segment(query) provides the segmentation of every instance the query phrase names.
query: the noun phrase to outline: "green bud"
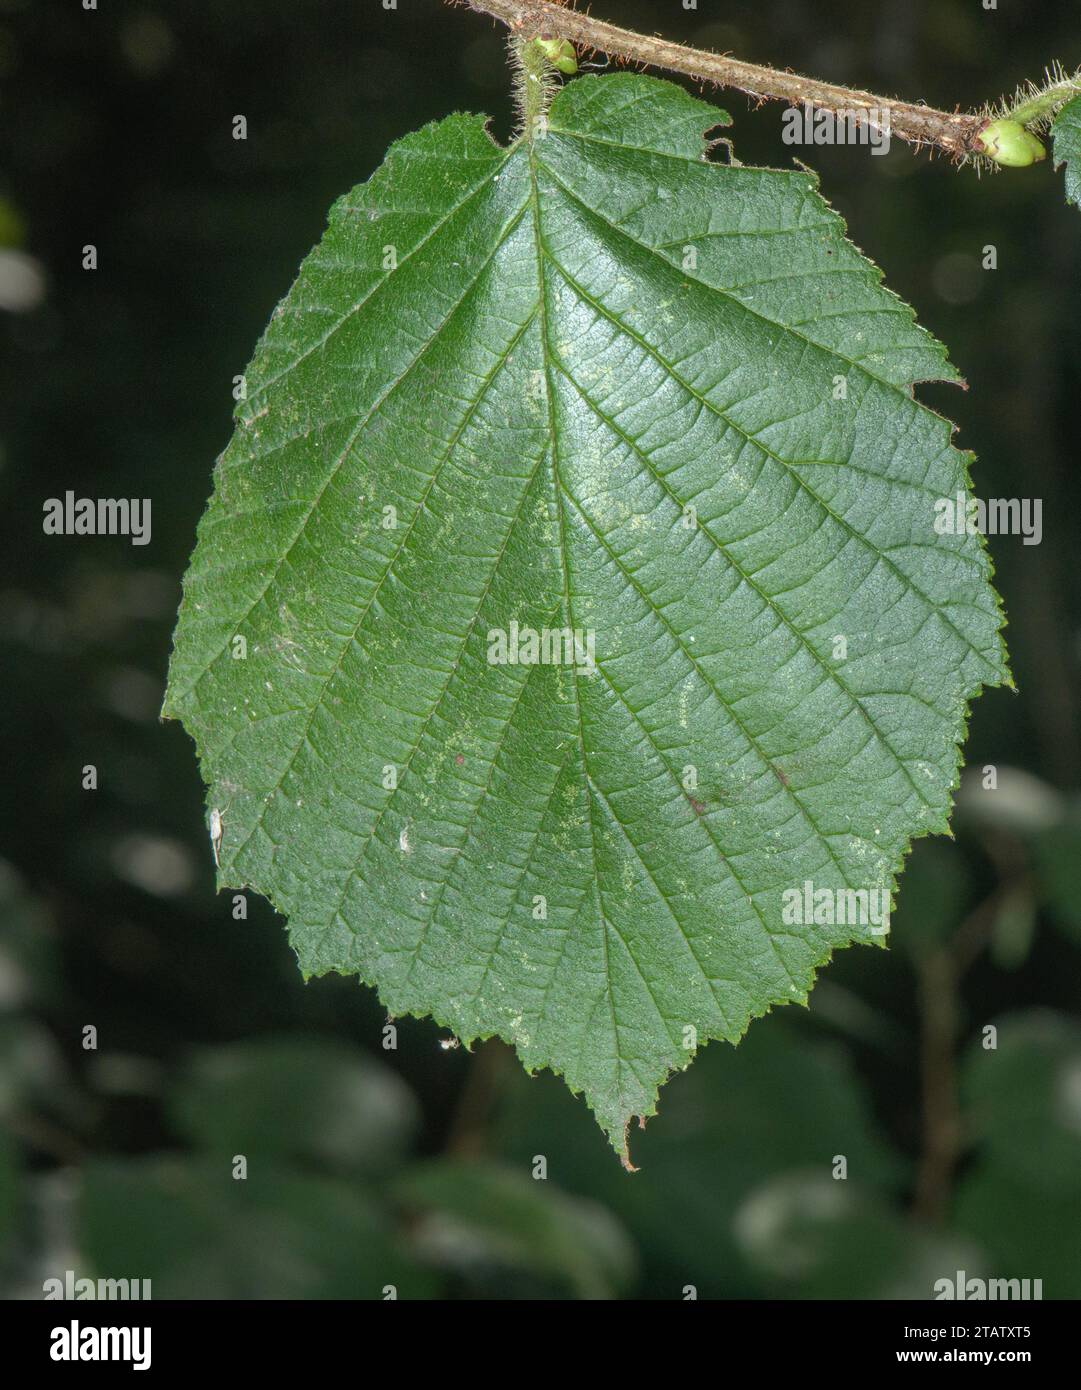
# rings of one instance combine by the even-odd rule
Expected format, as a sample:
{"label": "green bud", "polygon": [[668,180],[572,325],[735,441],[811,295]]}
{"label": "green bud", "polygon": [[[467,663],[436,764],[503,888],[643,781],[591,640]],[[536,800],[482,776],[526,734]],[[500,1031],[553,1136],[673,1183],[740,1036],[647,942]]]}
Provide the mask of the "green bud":
{"label": "green bud", "polygon": [[569,40],[553,38],[537,37],[534,42],[550,64],[560,71],[567,74],[573,74],[577,72],[576,50]]}
{"label": "green bud", "polygon": [[1046,149],[1040,140],[1017,121],[1006,119],[999,119],[989,123],[979,134],[978,141],[987,156],[1000,165],[1007,167],[1026,167],[1046,157]]}

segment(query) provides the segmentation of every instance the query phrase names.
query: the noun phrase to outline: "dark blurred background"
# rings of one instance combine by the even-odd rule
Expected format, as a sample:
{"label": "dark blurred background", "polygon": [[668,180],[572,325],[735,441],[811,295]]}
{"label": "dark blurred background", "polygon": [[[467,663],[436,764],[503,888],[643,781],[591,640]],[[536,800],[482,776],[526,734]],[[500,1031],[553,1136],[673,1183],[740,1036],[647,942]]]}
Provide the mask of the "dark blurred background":
{"label": "dark blurred background", "polygon": [[[921,398],[958,421],[980,496],[1043,498],[1044,542],[991,539],[1019,692],[993,691],[975,705],[953,840],[920,841],[908,863],[889,952],[850,949],[824,971],[808,1010],[790,1008],[754,1024],[738,1050],[716,1042],[663,1091],[659,1116],[632,1143],[640,1173],[626,1175],[584,1106],[549,1074],[529,1079],[501,1044],[448,1050],[430,1021],[403,1020],[391,1051],[374,991],[346,978],[302,983],[280,918],[253,897],[248,921],[233,921],[231,894],[215,896],[194,747],[180,728],[157,720],[181,580],[231,418],[231,385],[338,195],[373,172],[391,140],[454,109],[487,110],[501,139],[511,127],[501,31],[489,19],[430,0],[229,0],[104,0],[95,12],[74,1],[0,0],[0,467],[5,543],[0,554],[0,718],[5,750],[0,905],[0,1291],[40,1298],[44,1279],[65,1273],[152,1279],[154,1296],[352,1297],[519,1297],[925,1297],[954,1272],[1043,1280],[1044,1297],[1081,1297],[1081,862],[1077,402],[1081,386],[1081,219],[1049,164],[981,179],[897,144],[885,158],[859,148],[802,150],[857,242],[944,342],[972,388],[920,387]],[[979,105],[1058,59],[1081,64],[1081,32],[1069,8],[958,0],[698,0],[596,0],[595,13],[629,26],[942,107]],[[42,502],[67,490],[94,497],[152,497],[153,542],[42,535]],[[780,111],[725,92],[743,162],[788,163]],[[248,1179],[233,1180],[233,1155],[248,1156]],[[98,247],[98,270],[81,268],[85,244]],[[248,140],[231,138],[235,114],[247,116]],[[85,765],[98,767],[98,790],[82,789]]]}

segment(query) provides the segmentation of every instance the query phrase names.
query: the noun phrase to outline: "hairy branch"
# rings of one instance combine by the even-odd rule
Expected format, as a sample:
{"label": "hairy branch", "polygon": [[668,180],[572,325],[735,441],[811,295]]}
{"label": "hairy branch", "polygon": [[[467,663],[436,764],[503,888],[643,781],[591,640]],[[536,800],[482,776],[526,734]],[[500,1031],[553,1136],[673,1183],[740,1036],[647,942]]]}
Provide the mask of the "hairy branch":
{"label": "hairy branch", "polygon": [[[805,102],[825,111],[863,113],[870,123],[887,111],[890,133],[919,147],[938,148],[961,160],[989,155],[987,143],[981,139],[995,115],[990,108],[978,112],[942,111],[923,105],[903,102],[719,54],[674,43],[657,37],[635,33],[548,0],[464,0],[469,7],[503,22],[516,36],[525,39],[541,36],[562,37],[585,49],[593,50],[742,91],[757,100],[777,99],[795,104]],[[1081,89],[1076,79],[1067,79],[1061,101]],[[1017,120],[1013,112],[999,111],[998,115]]]}

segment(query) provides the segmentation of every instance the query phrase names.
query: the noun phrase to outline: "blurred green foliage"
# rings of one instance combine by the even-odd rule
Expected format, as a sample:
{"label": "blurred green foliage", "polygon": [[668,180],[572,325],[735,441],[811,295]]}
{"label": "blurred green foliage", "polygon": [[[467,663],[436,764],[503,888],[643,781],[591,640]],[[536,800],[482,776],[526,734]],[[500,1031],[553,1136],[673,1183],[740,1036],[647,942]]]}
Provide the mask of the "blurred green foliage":
{"label": "blurred green foliage", "polygon": [[[20,309],[0,316],[0,481],[9,543],[0,554],[0,731],[7,749],[0,887],[0,1287],[11,1297],[40,1297],[42,1280],[65,1273],[152,1279],[154,1296],[399,1297],[925,1297],[954,1272],[1043,1279],[1045,1297],[1081,1297],[1081,760],[1077,696],[1081,648],[1075,405],[1081,385],[1081,229],[1049,164],[979,181],[899,145],[880,159],[859,148],[803,151],[860,244],[950,350],[972,389],[922,388],[924,399],[959,422],[980,495],[1043,497],[1044,543],[992,538],[1020,695],[994,692],[976,705],[953,839],[918,842],[903,881],[889,952],[848,950],[824,971],[809,1007],[755,1022],[738,1050],[713,1044],[666,1089],[658,1117],[630,1141],[637,1174],[621,1170],[585,1109],[553,1076],[526,1077],[503,1048],[445,1049],[430,1022],[397,1019],[393,1050],[373,993],[339,978],[302,984],[279,921],[254,898],[243,921],[213,892],[198,773],[189,740],[156,720],[180,581],[232,413],[231,383],[337,196],[376,167],[389,140],[455,108],[490,110],[498,137],[510,130],[501,34],[483,18],[430,0],[313,3],[116,0],[92,14],[58,0],[0,4],[0,240],[34,263]],[[977,104],[1081,50],[1073,15],[936,0],[899,5],[769,0],[698,8],[608,0],[596,12],[630,26],[944,106]],[[41,502],[71,487],[80,494],[153,497],[154,543],[42,536]],[[727,95],[736,150],[745,162],[786,163],[779,111]],[[81,270],[81,247],[99,246],[99,271]],[[231,140],[233,114],[248,116],[249,140]],[[99,767],[98,791],[82,790],[82,768]],[[997,247],[998,270],[981,269],[986,246]]]}

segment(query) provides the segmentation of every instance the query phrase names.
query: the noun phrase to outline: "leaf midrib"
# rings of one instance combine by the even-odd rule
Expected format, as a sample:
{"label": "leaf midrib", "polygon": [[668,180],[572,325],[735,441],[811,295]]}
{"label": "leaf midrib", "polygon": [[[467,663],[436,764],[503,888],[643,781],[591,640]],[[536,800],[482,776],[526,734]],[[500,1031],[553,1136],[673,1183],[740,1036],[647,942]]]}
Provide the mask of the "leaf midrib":
{"label": "leaf midrib", "polygon": [[[539,300],[539,319],[549,437],[552,462],[553,500],[559,526],[559,547],[566,625],[573,631],[574,627],[563,507],[561,497],[564,489],[559,468],[559,453],[550,365],[551,359],[539,196],[536,174],[535,140],[528,139],[527,150]],[[608,1001],[615,1055],[615,1087],[621,1106],[627,1106],[623,1090],[623,1052],[613,990],[608,938],[609,921],[600,884],[597,845],[589,769],[585,745],[584,722],[576,663],[571,664],[570,681],[575,697],[578,744],[585,781],[584,791],[590,830],[591,878],[601,930],[601,942],[605,984],[603,991]],[[612,927],[627,953],[631,954],[613,922]]]}

